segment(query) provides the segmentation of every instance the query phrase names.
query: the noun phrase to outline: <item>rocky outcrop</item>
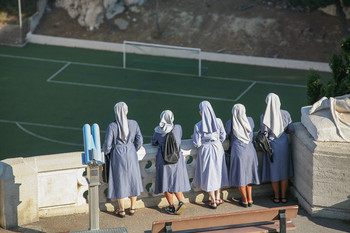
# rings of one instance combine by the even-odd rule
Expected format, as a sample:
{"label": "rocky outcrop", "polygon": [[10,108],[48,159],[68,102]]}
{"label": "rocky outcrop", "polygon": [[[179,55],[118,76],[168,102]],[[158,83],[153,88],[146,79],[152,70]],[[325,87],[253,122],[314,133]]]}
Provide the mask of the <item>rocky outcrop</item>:
{"label": "rocky outcrop", "polygon": [[[320,8],[319,10],[329,15],[336,16],[337,16],[336,6],[334,5],[330,5],[324,8]],[[346,19],[350,19],[350,7],[344,7],[343,10],[346,16]]]}
{"label": "rocky outcrop", "polygon": [[99,28],[100,24],[103,23],[104,17],[107,19],[110,19],[117,15],[122,13],[125,11],[126,7],[130,8],[136,5],[141,5],[147,0],[56,0],[55,6],[66,9],[71,18],[76,19],[81,26],[87,27],[91,30]]}

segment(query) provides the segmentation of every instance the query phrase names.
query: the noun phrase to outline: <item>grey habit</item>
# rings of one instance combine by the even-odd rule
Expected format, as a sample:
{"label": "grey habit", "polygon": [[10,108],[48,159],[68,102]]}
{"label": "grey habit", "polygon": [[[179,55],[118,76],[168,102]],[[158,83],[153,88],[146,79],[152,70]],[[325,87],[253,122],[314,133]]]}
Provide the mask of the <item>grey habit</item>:
{"label": "grey habit", "polygon": [[116,117],[116,121],[110,123],[107,129],[104,144],[102,149],[105,154],[111,153],[110,164],[108,190],[108,198],[115,199],[120,199],[133,196],[139,196],[143,190],[141,175],[136,151],[143,145],[143,138],[138,123],[134,120],[130,120],[126,119],[127,107],[125,103],[121,102],[115,106]]}

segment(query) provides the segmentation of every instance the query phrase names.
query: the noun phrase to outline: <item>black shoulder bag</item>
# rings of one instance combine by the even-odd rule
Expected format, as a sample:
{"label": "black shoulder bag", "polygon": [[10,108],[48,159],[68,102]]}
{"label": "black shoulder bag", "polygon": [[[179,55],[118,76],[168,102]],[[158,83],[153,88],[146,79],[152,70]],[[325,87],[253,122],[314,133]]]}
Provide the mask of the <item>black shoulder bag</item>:
{"label": "black shoulder bag", "polygon": [[166,137],[165,146],[163,154],[163,157],[165,164],[173,164],[177,163],[180,157],[180,153],[177,145],[175,137],[172,131],[166,135]]}
{"label": "black shoulder bag", "polygon": [[109,173],[110,157],[111,153],[104,155],[105,157],[105,163],[103,165],[103,169],[102,178],[103,182],[108,183]]}
{"label": "black shoulder bag", "polygon": [[273,162],[273,150],[271,146],[265,133],[261,132],[261,130],[259,130],[256,137],[255,137],[254,141],[259,148],[264,152],[268,154],[271,162]]}
{"label": "black shoulder bag", "polygon": [[231,151],[231,146],[232,132],[233,134],[232,129],[232,119],[231,121],[231,128],[230,133],[228,137],[229,142],[229,146],[227,150],[225,150],[225,160],[227,168],[228,174],[230,170]]}

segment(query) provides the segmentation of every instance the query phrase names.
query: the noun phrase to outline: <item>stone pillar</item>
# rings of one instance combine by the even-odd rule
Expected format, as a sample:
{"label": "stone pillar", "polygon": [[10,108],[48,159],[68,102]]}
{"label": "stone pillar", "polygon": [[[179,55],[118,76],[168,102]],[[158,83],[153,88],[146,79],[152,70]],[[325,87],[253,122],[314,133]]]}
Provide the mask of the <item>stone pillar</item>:
{"label": "stone pillar", "polygon": [[37,174],[33,168],[32,164],[26,164],[22,158],[17,158],[15,159],[11,159],[11,164],[6,163],[7,159],[0,162],[0,205],[1,203],[0,212],[0,225],[5,229],[34,222],[39,220],[38,207],[38,194],[37,196],[38,181]]}
{"label": "stone pillar", "polygon": [[6,163],[0,162],[0,227],[7,229],[17,225],[17,207],[19,203],[18,198],[18,194],[19,190],[18,185],[16,187],[12,170],[11,166],[7,165]]}
{"label": "stone pillar", "polygon": [[294,168],[294,194],[298,199],[299,203],[307,212],[313,216],[350,220],[350,143],[344,142],[327,142],[315,141],[304,126],[300,123],[295,123],[295,133],[292,137],[292,144]]}

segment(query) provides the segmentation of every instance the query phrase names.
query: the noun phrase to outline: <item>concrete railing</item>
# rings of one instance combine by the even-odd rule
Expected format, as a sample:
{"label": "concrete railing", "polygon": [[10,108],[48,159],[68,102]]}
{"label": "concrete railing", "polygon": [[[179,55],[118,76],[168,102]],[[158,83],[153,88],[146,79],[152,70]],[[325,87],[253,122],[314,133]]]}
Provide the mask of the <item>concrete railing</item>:
{"label": "concrete railing", "polygon": [[[85,177],[86,166],[82,165],[81,152],[68,153],[20,158],[5,159],[0,162],[0,226],[6,229],[14,226],[23,225],[33,222],[38,221],[40,217],[44,217],[88,212],[88,205],[86,201],[88,186]],[[165,206],[167,202],[163,194],[156,195],[153,193],[155,178],[155,161],[158,148],[146,143],[138,152],[139,162],[143,183],[144,191],[138,198],[137,207]],[[191,185],[195,174],[196,158],[197,149],[193,147],[192,140],[183,140],[181,145]],[[102,182],[99,187],[100,209],[104,211],[114,211],[116,207],[116,200],[107,199],[106,196],[108,185]],[[185,202],[201,202],[209,199],[208,194],[192,186],[192,190],[184,193]],[[254,196],[267,195],[271,190],[269,184],[265,184],[254,187]],[[239,196],[239,192],[235,189],[228,188],[223,190],[223,198],[226,199],[230,196]],[[258,152],[258,157],[261,162],[262,153]],[[129,202],[126,200],[125,206],[129,207]],[[228,143],[226,140],[223,147],[227,147]]]}

